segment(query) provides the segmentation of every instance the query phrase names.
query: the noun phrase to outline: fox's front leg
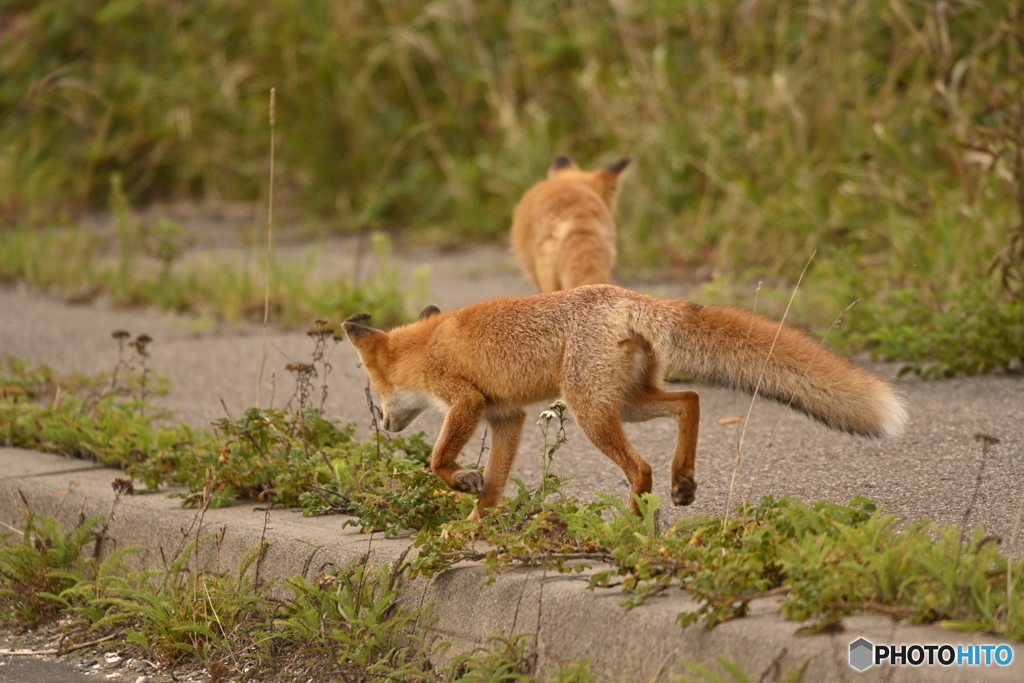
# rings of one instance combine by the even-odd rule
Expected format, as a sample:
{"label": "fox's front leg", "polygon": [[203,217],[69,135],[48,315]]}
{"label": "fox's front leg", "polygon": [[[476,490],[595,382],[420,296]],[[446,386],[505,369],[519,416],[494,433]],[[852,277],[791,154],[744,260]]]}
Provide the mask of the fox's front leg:
{"label": "fox's front leg", "polygon": [[482,416],[485,402],[483,396],[474,391],[463,395],[451,403],[439,436],[434,446],[431,458],[431,470],[453,490],[479,495],[484,489],[484,478],[480,471],[465,469],[455,461],[457,457],[472,435]]}
{"label": "fox's front leg", "polygon": [[515,409],[497,412],[492,409],[487,416],[487,420],[492,430],[492,446],[487,465],[484,487],[469,518],[473,520],[485,516],[499,503],[507,482],[518,448],[526,413],[523,409]]}

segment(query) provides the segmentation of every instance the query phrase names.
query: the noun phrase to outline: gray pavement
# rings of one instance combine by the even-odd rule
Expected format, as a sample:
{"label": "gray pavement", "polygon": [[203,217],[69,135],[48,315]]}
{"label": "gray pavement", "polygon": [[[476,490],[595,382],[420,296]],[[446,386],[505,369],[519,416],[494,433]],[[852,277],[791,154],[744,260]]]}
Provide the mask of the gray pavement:
{"label": "gray pavement", "polygon": [[[732,500],[757,499],[765,493],[844,502],[865,495],[906,520],[928,517],[941,524],[959,524],[980,525],[1003,539],[1002,550],[1018,557],[1024,548],[1024,532],[1011,539],[1024,494],[1024,376],[988,376],[924,382],[913,378],[896,382],[908,398],[911,420],[907,431],[897,439],[878,441],[838,434],[773,404],[758,400],[747,428]],[[158,400],[182,420],[202,427],[226,412],[235,415],[255,403],[262,346],[262,329],[248,325],[197,328],[195,320],[149,311],[123,311],[97,306],[69,306],[42,293],[0,288],[0,355],[9,354],[52,365],[59,370],[108,371],[116,361],[116,346],[109,334],[117,328],[151,335],[152,366],[170,376],[171,392]],[[438,624],[446,639],[478,642],[494,625],[487,615],[508,615],[504,586],[517,595],[542,584],[546,633],[568,628],[581,648],[564,650],[559,639],[546,646],[552,663],[567,653],[585,652],[611,662],[612,680],[640,680],[680,653],[703,662],[726,653],[758,673],[780,650],[777,643],[785,642],[790,654],[805,652],[803,643],[819,640],[832,644],[814,650],[819,657],[852,640],[849,619],[845,635],[783,641],[796,626],[775,619],[770,601],[748,618],[706,632],[696,627],[682,631],[672,623],[679,604],[651,605],[626,613],[617,606],[617,595],[576,591],[574,582],[515,572],[486,590],[478,588],[479,577],[467,568],[424,587],[424,600],[440,600],[461,612]],[[700,484],[695,505],[685,508],[664,505],[663,518],[724,512],[737,459],[738,424],[721,425],[718,420],[747,414],[749,396],[698,386],[703,409],[696,475]],[[447,309],[489,296],[529,292],[502,251],[484,249],[443,255],[420,251],[408,256],[411,267],[421,262],[434,266],[432,301]],[[625,494],[626,486],[621,472],[570,425],[568,445],[555,457],[554,472],[573,477],[569,491],[586,498],[600,491]],[[326,412],[366,429],[365,377],[349,344],[333,347]],[[288,362],[307,359],[313,344],[302,332],[270,331],[262,403],[283,406],[294,384],[282,367]],[[337,517],[311,521],[286,511],[274,511],[274,535],[283,542],[320,534],[344,558],[368,541],[365,536],[349,540]],[[655,492],[668,502],[668,471],[674,433],[671,420],[627,426],[627,434],[655,469]],[[0,464],[0,486],[47,482],[52,487],[89,475],[105,477],[101,490],[112,475],[74,472],[29,477],[34,463],[65,470],[85,464],[6,452]],[[529,419],[514,475],[535,482],[540,473],[540,434]],[[243,506],[216,513],[230,515],[243,549],[258,540],[262,516]],[[159,496],[128,499],[159,507],[158,516],[186,528],[175,501]],[[427,413],[409,428],[436,436],[441,416]],[[486,462],[481,429],[464,454],[465,460]],[[964,642],[965,635],[928,631],[934,642]],[[875,637],[911,627],[897,626],[872,621]],[[999,439],[984,458],[979,432]],[[842,666],[804,680],[837,680]],[[651,293],[685,296],[685,288],[665,286]],[[279,571],[294,571],[296,563],[282,560]],[[338,250],[338,269],[346,268],[343,245]],[[561,623],[554,606],[567,600]],[[125,502],[121,516],[154,514],[130,511]],[[382,562],[390,553],[374,540]],[[879,367],[891,375],[895,367]]]}
{"label": "gray pavement", "polygon": [[0,653],[0,683],[93,683],[97,680],[95,676],[89,676],[74,668],[64,663],[36,657],[8,657],[5,662],[2,653]]}
{"label": "gray pavement", "polygon": [[[1024,531],[1010,538],[1024,495],[1024,375],[1006,375],[923,381],[911,378],[896,382],[907,396],[911,419],[906,433],[893,440],[873,440],[836,433],[774,403],[759,400],[753,407],[737,469],[737,444],[742,424],[719,425],[720,420],[747,414],[751,398],[731,391],[699,386],[702,410],[697,466],[698,498],[690,508],[676,508],[666,503],[662,514],[667,521],[683,514],[723,514],[732,484],[732,501],[757,500],[766,493],[845,502],[856,496],[867,496],[906,520],[928,517],[940,524],[962,524],[970,507],[968,526],[980,525],[1003,539],[1003,550],[1017,556],[1024,550]],[[255,402],[263,346],[261,328],[249,325],[197,328],[195,320],[152,311],[125,311],[93,306],[69,306],[42,294],[0,288],[0,352],[50,364],[58,370],[96,372],[112,368],[118,356],[110,332],[118,328],[151,335],[152,366],[170,377],[171,392],[158,400],[184,421],[201,427],[226,414],[235,416]],[[410,268],[425,262],[436,272],[429,300],[447,309],[506,290],[522,293],[531,291],[509,264],[509,256],[500,250],[482,248],[450,254],[416,252],[408,258]],[[570,492],[585,497],[597,491],[624,493],[627,487],[621,472],[570,424],[568,445],[555,456],[554,472],[571,477]],[[366,378],[349,343],[338,343],[331,351],[332,370],[325,408],[328,414],[357,424],[365,435],[369,422],[365,396]],[[267,358],[261,395],[264,405],[284,406],[294,389],[294,380],[283,368],[288,362],[308,360],[313,343],[301,332],[271,331],[267,337]],[[626,426],[627,435],[654,467],[656,492],[669,502],[668,471],[675,433],[671,419]],[[534,482],[539,475],[542,439],[531,418],[528,422],[514,475]],[[442,416],[428,411],[408,428],[436,436]],[[464,460],[487,460],[481,449],[483,427],[465,451]],[[979,432],[1000,439],[983,460]],[[335,247],[338,267],[351,267],[340,247]],[[686,295],[682,288],[665,286],[659,289],[669,295]],[[898,366],[875,368],[891,376]],[[971,504],[979,474],[977,499]]]}

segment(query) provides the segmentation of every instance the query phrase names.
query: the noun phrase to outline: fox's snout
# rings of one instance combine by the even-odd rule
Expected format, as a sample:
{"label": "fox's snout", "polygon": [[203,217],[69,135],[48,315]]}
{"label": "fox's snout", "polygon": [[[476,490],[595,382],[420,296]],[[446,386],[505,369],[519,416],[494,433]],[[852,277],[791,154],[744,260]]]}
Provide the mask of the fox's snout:
{"label": "fox's snout", "polygon": [[393,415],[388,412],[385,412],[382,419],[382,426],[385,431],[392,432],[399,432],[404,426],[399,427]]}
{"label": "fox's snout", "polygon": [[399,411],[388,405],[382,406],[382,428],[386,431],[393,433],[402,431],[420,414],[421,410],[405,411]]}

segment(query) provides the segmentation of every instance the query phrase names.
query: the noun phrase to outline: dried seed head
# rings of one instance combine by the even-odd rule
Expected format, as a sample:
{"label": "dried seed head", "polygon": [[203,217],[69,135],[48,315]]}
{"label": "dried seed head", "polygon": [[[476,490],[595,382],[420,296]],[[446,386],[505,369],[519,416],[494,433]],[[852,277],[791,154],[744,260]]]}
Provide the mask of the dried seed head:
{"label": "dried seed head", "polygon": [[294,363],[288,363],[284,368],[289,371],[300,374],[312,373],[314,369],[312,365],[305,363],[292,362]]}
{"label": "dried seed head", "polygon": [[[334,329],[331,327],[318,327],[307,330],[306,334],[311,337],[323,337],[330,336],[334,334]],[[321,321],[317,321],[318,323]]]}
{"label": "dried seed head", "polygon": [[111,333],[111,335],[114,339],[121,340],[128,338],[131,334],[127,331],[123,330],[116,330]]}
{"label": "dried seed head", "polygon": [[112,489],[117,493],[121,494],[130,495],[134,493],[134,487],[131,479],[123,478],[116,478],[112,480],[111,485]]}
{"label": "dried seed head", "polygon": [[981,433],[977,433],[973,436],[977,441],[989,444],[997,444],[1002,441],[998,438],[989,434]]}
{"label": "dried seed head", "polygon": [[129,343],[130,347],[136,350],[138,354],[144,357],[148,355],[146,351],[147,346],[153,339],[144,333],[138,336],[135,340]]}

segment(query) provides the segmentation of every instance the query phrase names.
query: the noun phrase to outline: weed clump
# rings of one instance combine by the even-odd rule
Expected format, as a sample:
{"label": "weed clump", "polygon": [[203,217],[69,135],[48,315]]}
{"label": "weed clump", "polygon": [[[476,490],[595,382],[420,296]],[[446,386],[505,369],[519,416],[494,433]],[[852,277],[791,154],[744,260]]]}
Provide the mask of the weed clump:
{"label": "weed clump", "polygon": [[88,562],[83,556],[86,547],[99,541],[103,519],[99,517],[84,519],[74,528],[64,532],[55,518],[38,516],[29,512],[18,540],[12,542],[12,534],[0,534],[0,603],[5,621],[31,626],[54,619],[60,610],[59,594],[86,579]]}
{"label": "weed clump", "polygon": [[244,553],[231,572],[211,571],[196,558],[217,548],[217,536],[196,534],[162,569],[133,569],[125,559],[143,548],[123,548],[101,559],[82,552],[100,536],[103,518],[90,519],[65,532],[54,518],[29,514],[20,541],[11,542],[9,533],[0,540],[0,600],[8,625],[32,627],[61,618],[61,639],[49,654],[60,654],[105,641],[169,671],[182,666],[202,667],[223,681],[229,676],[244,676],[245,680],[279,680],[283,677],[316,680],[417,680],[426,683],[488,680],[515,673],[517,680],[538,683],[547,680],[583,683],[595,680],[587,663],[560,668],[549,677],[535,670],[535,656],[528,652],[525,634],[494,643],[490,648],[455,655],[445,667],[436,663],[443,644],[433,644],[426,636],[431,606],[409,606],[396,586],[399,565],[373,567],[368,557],[343,566],[325,565],[311,577],[295,576],[276,584],[260,580],[257,567],[268,546],[261,544]]}

